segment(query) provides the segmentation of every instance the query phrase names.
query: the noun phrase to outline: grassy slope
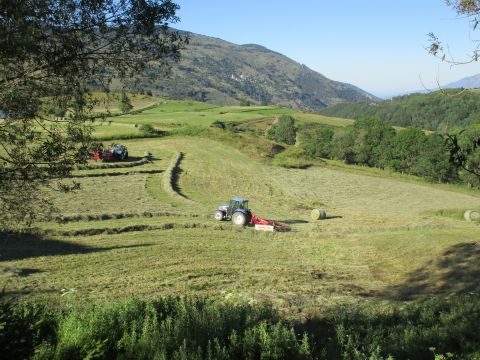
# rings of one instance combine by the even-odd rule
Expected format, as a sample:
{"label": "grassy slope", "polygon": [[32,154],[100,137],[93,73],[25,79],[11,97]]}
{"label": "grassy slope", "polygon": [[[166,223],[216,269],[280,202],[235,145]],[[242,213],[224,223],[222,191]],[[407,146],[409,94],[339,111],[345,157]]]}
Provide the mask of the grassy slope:
{"label": "grassy slope", "polygon": [[135,135],[140,136],[139,126],[143,124],[150,124],[158,128],[167,130],[179,125],[190,125],[204,127],[208,127],[213,121],[234,122],[244,121],[259,120],[270,117],[283,114],[291,114],[299,121],[311,121],[332,126],[345,126],[352,123],[352,120],[336,118],[313,114],[304,113],[296,110],[271,106],[253,106],[249,107],[235,106],[215,106],[215,105],[191,101],[181,101],[161,100],[153,97],[161,104],[158,107],[150,108],[138,114],[130,114],[109,118],[97,121],[94,133],[96,137]]}
{"label": "grassy slope", "polygon": [[[172,197],[163,189],[162,173],[93,178],[78,178],[84,188],[80,193],[66,197],[55,194],[57,204],[64,214],[91,214],[138,213],[138,217],[118,220],[72,222],[64,225],[49,223],[38,224],[42,228],[65,232],[62,236],[49,235],[48,239],[12,240],[2,242],[2,275],[9,291],[31,298],[47,298],[53,301],[87,301],[95,299],[137,296],[150,299],[162,294],[194,294],[224,296],[231,295],[271,301],[283,308],[321,306],[357,302],[366,299],[387,300],[469,289],[476,281],[473,275],[478,269],[478,253],[473,250],[478,237],[478,225],[429,215],[429,211],[448,208],[480,208],[480,198],[435,187],[341,168],[316,167],[306,170],[290,170],[273,167],[253,161],[241,152],[222,143],[195,137],[175,137],[162,139],[140,139],[125,141],[132,156],[139,157],[148,149],[154,156],[153,163],[133,168],[78,171],[88,173],[151,169],[166,170],[172,157],[181,150],[183,154],[177,186],[190,201]],[[265,234],[249,229],[234,229],[230,223],[216,223],[210,217],[216,206],[233,195],[244,196],[251,200],[250,206],[257,215],[290,223],[294,231],[289,233]],[[144,225],[156,230],[68,237],[69,232],[85,229],[119,229]],[[331,219],[314,223],[309,221],[309,210],[322,203]],[[458,266],[467,268],[456,281],[450,280]],[[144,211],[181,215],[144,217]],[[61,289],[73,289],[64,297]],[[439,260],[446,257],[451,259],[447,264]]]}

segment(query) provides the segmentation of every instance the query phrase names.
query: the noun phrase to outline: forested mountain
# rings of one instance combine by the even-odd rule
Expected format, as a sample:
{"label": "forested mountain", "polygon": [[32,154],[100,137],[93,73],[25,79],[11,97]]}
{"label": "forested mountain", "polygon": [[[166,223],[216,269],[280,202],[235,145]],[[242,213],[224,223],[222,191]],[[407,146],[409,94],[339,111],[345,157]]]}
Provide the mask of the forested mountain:
{"label": "forested mountain", "polygon": [[352,85],[334,81],[283,55],[256,44],[237,45],[220,39],[189,33],[190,43],[182,53],[182,61],[173,67],[171,74],[168,78],[155,66],[131,82],[130,86],[137,90],[150,91],[155,95],[177,99],[191,99],[227,105],[249,102],[260,104],[273,104],[305,110],[316,110],[332,105],[345,102],[376,102],[376,97]]}
{"label": "forested mountain", "polygon": [[362,117],[373,117],[397,126],[416,126],[430,130],[443,130],[449,128],[460,127],[464,127],[479,121],[480,117],[480,92],[475,90],[462,91],[458,89],[449,89],[447,90],[439,91],[426,94],[413,94],[396,97],[391,99],[376,103],[338,104],[321,110],[320,113],[324,115],[334,116],[353,119],[358,119]]}

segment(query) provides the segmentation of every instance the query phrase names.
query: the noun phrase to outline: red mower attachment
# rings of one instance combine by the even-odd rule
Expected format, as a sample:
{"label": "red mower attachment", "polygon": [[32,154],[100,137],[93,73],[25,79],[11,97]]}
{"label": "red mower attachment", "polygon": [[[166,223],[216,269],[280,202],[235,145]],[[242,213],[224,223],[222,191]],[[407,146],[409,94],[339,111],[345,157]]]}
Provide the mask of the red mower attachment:
{"label": "red mower attachment", "polygon": [[93,157],[95,161],[101,161],[103,158],[102,151],[99,149],[97,149],[92,152],[92,157]]}
{"label": "red mower attachment", "polygon": [[283,224],[281,224],[272,220],[267,220],[259,217],[252,213],[251,216],[250,220],[250,224],[255,226],[256,230],[271,231],[290,231],[291,229],[287,226]]}

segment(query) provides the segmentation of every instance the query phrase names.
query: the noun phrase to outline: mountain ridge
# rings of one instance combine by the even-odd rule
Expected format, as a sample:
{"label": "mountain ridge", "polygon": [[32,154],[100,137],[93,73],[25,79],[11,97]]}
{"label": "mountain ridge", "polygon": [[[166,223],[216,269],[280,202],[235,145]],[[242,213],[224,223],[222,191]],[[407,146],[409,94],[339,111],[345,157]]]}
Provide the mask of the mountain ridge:
{"label": "mountain ridge", "polygon": [[272,104],[309,111],[313,111],[343,102],[374,102],[378,100],[375,96],[351,84],[331,80],[319,73],[279,53],[257,44],[248,44],[238,45],[221,39],[179,30],[182,35],[189,35],[190,42],[186,49],[182,51],[182,58],[178,64],[173,65],[170,76],[166,78],[160,66],[153,65],[143,74],[138,76],[128,84],[130,88],[151,91],[154,95],[177,99],[192,99],[224,105],[237,105],[242,103],[265,104]]}
{"label": "mountain ridge", "polygon": [[474,74],[476,75],[469,76],[456,81],[448,84],[444,87],[447,88],[462,88],[469,89],[480,88],[480,74]]}

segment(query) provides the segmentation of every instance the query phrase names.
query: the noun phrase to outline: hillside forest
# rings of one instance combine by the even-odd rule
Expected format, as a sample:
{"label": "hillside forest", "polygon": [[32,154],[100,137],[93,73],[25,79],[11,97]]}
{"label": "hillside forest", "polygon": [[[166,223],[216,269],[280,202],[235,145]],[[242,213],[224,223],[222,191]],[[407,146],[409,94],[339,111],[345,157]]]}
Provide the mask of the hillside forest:
{"label": "hillside forest", "polygon": [[397,126],[416,126],[420,128],[433,131],[438,130],[442,132],[471,125],[477,122],[480,117],[480,92],[476,90],[454,89],[444,89],[438,91],[422,94],[417,93],[395,97],[389,100],[373,103],[362,102],[337,104],[319,111],[323,115],[354,119],[365,117],[373,117]]}
{"label": "hillside forest", "polygon": [[[415,126],[404,128],[396,128],[383,121],[373,118],[364,117],[345,127],[334,127],[312,122],[305,122],[295,127],[293,118],[289,115],[279,116],[279,121],[266,130],[265,135],[269,139],[288,144],[297,144],[297,148],[289,149],[283,158],[294,157],[312,159],[318,159],[322,158],[340,160],[347,164],[352,164],[391,170],[404,174],[419,176],[435,182],[454,183],[464,183],[471,187],[476,187],[480,186],[478,169],[480,165],[480,151],[474,146],[480,135],[480,124],[471,125],[456,135],[444,135],[433,132],[427,132]],[[454,142],[464,149],[466,159],[462,162],[452,156]],[[287,161],[283,166],[289,166]]]}

